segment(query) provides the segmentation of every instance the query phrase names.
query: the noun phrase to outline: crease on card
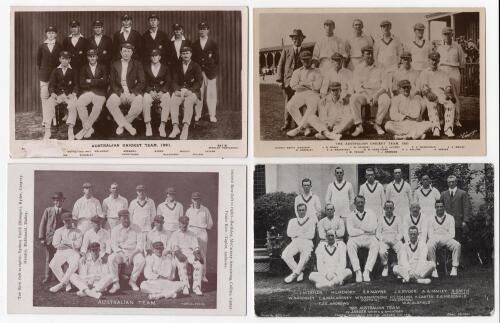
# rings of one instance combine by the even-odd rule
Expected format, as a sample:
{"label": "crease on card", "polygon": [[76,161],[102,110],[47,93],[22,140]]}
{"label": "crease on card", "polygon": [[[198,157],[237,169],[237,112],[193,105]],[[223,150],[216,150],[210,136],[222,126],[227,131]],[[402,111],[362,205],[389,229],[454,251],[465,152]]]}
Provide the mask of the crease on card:
{"label": "crease on card", "polygon": [[62,145],[57,139],[51,139],[53,140],[48,140],[34,141],[27,144],[22,147],[22,148],[25,153],[25,157],[63,157],[64,151]]}

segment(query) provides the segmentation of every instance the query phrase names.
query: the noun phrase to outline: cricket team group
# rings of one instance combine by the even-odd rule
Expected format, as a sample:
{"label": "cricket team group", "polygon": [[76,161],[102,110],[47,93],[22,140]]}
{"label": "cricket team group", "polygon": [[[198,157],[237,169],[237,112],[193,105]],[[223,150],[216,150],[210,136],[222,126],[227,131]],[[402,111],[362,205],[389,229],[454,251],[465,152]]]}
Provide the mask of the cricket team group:
{"label": "cricket team group", "polygon": [[[285,283],[304,280],[304,269],[312,258],[313,250],[315,255],[314,269],[308,276],[317,288],[329,288],[342,285],[354,275],[356,283],[371,281],[372,271],[378,257],[383,267],[382,277],[388,277],[390,267],[394,275],[404,283],[428,284],[439,275],[436,266],[436,252],[442,249],[450,252],[452,260],[450,276],[456,276],[460,262],[462,235],[462,230],[467,226],[466,221],[471,215],[471,207],[467,193],[457,187],[457,177],[451,174],[447,179],[448,189],[440,192],[432,186],[432,180],[426,173],[420,177],[420,186],[412,192],[410,184],[403,179],[401,168],[394,168],[394,180],[385,186],[375,179],[375,171],[372,167],[365,170],[366,182],[361,185],[356,196],[352,186],[344,177],[344,170],[340,167],[336,167],[333,181],[327,187],[324,211],[320,199],[312,190],[312,182],[309,178],[302,179],[302,191],[295,199],[295,217],[289,220],[286,235],[292,240],[283,251],[281,256],[292,272],[284,279]],[[368,255],[362,271],[359,256],[360,248],[368,249]],[[389,251],[392,248],[397,257],[396,263],[390,263]]]}
{"label": "cricket team group", "polygon": [[[160,124],[158,131],[160,137],[167,137],[166,124],[171,119],[172,129],[168,137],[187,140],[192,119],[199,121],[202,116],[203,103],[206,100],[210,122],[216,123],[217,90],[216,83],[219,55],[218,45],[209,35],[209,25],[203,21],[198,24],[199,39],[192,42],[185,38],[183,26],[177,23],[172,26],[173,34],[171,38],[159,28],[160,19],[158,15],[152,14],[148,17],[149,27],[142,35],[132,27],[133,18],[125,13],[121,18],[121,28],[111,37],[104,34],[104,21],[98,20],[93,21],[93,35],[87,38],[81,34],[79,21],[73,20],[69,23],[70,34],[66,36],[61,45],[57,40],[57,28],[49,25],[45,31],[46,38],[38,48],[37,61],[43,115],[44,139],[51,139],[51,127],[56,121],[55,116],[56,106],[66,104],[67,114],[64,118],[68,127],[68,140],[91,138],[95,131],[94,126],[105,104],[117,126],[116,133],[119,137],[125,130],[135,137],[137,131],[131,123],[142,114],[145,125],[145,136],[149,137],[154,134],[151,124],[153,103],[157,105],[161,111]],[[81,121],[83,129],[75,135],[74,127],[78,117]],[[180,106],[183,106],[183,119],[179,120]]]}
{"label": "cricket team group", "polygon": [[[355,19],[352,24],[354,34],[344,41],[334,34],[335,22],[329,19],[323,23],[325,35],[316,41],[312,52],[302,47],[305,36],[301,29],[294,29],[290,36],[294,45],[283,49],[278,65],[277,72],[285,100],[284,123],[282,129],[290,137],[315,135],[317,139],[337,140],[347,134],[355,138],[365,133],[364,124],[371,123],[378,136],[389,132],[396,139],[425,139],[430,133],[434,137],[455,137],[455,127],[461,127],[460,104],[459,100],[461,73],[466,61],[462,46],[453,40],[453,28],[445,27],[442,31],[443,42],[436,47],[424,38],[425,26],[420,22],[413,26],[414,38],[405,43],[391,32],[392,23],[386,19],[380,23],[381,37],[375,39],[363,32],[363,20]],[[376,110],[375,119],[371,121],[371,112],[366,112],[365,107]]]}
{"label": "cricket team group", "polygon": [[118,183],[112,183],[109,189],[110,195],[101,202],[93,196],[91,183],[83,183],[83,196],[76,201],[71,212],[63,208],[65,198],[62,192],[55,192],[52,198],[53,205],[45,209],[40,222],[38,235],[39,241],[45,248],[46,256],[44,284],[48,284],[55,277],[58,283],[49,288],[50,292],[56,293],[62,290],[69,292],[76,286],[78,296],[87,296],[99,299],[103,293],[114,294],[121,289],[120,278],[125,277],[130,288],[147,294],[149,299],[176,298],[178,293],[189,296],[191,291],[197,295],[202,295],[202,283],[208,282],[206,275],[206,263],[208,240],[207,230],[212,230],[213,220],[209,209],[201,203],[201,196],[199,192],[192,192],[190,206],[185,212],[183,206],[176,198],[176,191],[172,186],[166,189],[166,199],[156,207],[154,201],[147,196],[145,186],[141,184],[136,187],[137,197],[129,203],[127,199],[119,194]]}

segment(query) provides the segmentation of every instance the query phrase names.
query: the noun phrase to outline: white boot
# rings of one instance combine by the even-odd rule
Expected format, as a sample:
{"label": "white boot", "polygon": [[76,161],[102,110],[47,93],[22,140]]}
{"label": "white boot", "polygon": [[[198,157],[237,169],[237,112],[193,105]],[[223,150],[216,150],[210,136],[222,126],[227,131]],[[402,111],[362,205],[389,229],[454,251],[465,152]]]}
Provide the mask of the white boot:
{"label": "white boot", "polygon": [[147,122],[149,123],[146,123],[146,136],[149,137],[153,135],[152,130],[151,123]]}

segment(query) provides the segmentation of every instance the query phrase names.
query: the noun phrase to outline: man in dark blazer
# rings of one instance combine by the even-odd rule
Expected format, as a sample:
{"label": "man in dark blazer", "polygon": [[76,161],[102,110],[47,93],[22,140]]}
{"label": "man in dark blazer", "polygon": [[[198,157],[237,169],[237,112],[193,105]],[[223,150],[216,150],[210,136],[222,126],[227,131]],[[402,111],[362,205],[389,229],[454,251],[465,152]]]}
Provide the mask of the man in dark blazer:
{"label": "man in dark blazer", "polygon": [[166,42],[165,48],[166,52],[166,60],[169,67],[171,68],[178,63],[182,61],[180,49],[184,47],[191,47],[191,43],[190,40],[186,39],[184,35],[183,26],[177,23],[173,24],[173,32],[174,34],[170,40]]}
{"label": "man in dark blazer", "polygon": [[[123,134],[124,128],[133,136],[137,133],[135,128],[130,124],[142,113],[142,108],[143,92],[145,84],[145,79],[143,67],[139,60],[132,59],[134,48],[133,44],[128,43],[122,43],[120,52],[121,54],[121,59],[114,62],[111,66],[109,75],[110,79],[110,95],[107,101],[106,106],[118,126],[116,130],[117,135]],[[120,104],[131,104],[126,116],[125,117],[120,109]]]}
{"label": "man in dark blazer", "polygon": [[56,230],[64,225],[60,215],[69,211],[62,207],[63,203],[65,199],[62,192],[55,192],[53,196],[52,195],[53,206],[45,208],[39,225],[38,236],[39,243],[45,248],[45,275],[43,281],[44,285],[54,278],[49,268],[49,264],[55,254],[56,250],[52,244],[53,235]]}
{"label": "man in dark blazer", "polygon": [[[189,47],[182,47],[181,52],[182,62],[180,62],[174,66],[172,87],[173,93],[171,99],[171,113],[173,129],[168,138],[175,138],[180,133],[180,140],[187,140],[189,127],[193,114],[193,106],[200,100],[201,94],[201,85],[203,81],[203,76],[201,68],[197,63],[191,60],[192,54],[192,49]],[[179,126],[179,108],[182,103],[184,107],[183,124],[182,133],[180,131]]]}
{"label": "man in dark blazer", "polygon": [[105,65],[108,71],[113,57],[113,46],[112,39],[108,36],[104,34],[104,26],[102,20],[95,20],[93,23],[93,32],[94,34],[87,39],[88,48],[97,50],[98,56],[98,62]]}
{"label": "man in dark blazer", "polygon": [[[106,100],[106,96],[108,84],[108,74],[106,66],[98,62],[98,51],[95,49],[88,49],[87,54],[88,64],[85,64],[81,69],[79,75],[79,85],[80,95],[77,101],[77,111],[82,123],[82,130],[76,134],[75,138],[79,140],[83,138],[90,138],[94,132],[93,125],[98,118],[102,110],[102,108]],[[92,103],[92,109],[90,115],[88,113],[88,105]]]}
{"label": "man in dark blazer", "polygon": [[281,130],[284,131],[292,128],[292,123],[293,121],[289,113],[287,112],[286,107],[288,100],[294,95],[294,91],[290,86],[290,81],[294,70],[295,70],[303,66],[300,60],[299,55],[302,50],[302,41],[306,38],[301,29],[294,29],[290,37],[292,39],[293,45],[283,49],[280,58],[277,69],[278,77],[277,82],[280,83],[285,101],[284,116],[284,124]]}
{"label": "man in dark blazer", "polygon": [[57,35],[57,29],[52,26],[48,26],[45,31],[46,35],[45,41],[41,44],[39,46],[37,51],[36,62],[38,70],[39,83],[40,87],[40,95],[42,106],[42,116],[43,114],[42,124],[45,130],[45,135],[44,139],[50,138],[50,129],[52,122],[53,113],[50,113],[48,105],[49,96],[48,85],[51,73],[59,65],[59,54],[62,50],[62,45],[56,41]]}
{"label": "man in dark blazer", "polygon": [[71,34],[63,39],[63,49],[69,52],[71,56],[71,65],[74,72],[79,73],[80,69],[86,62],[86,53],[88,46],[87,41],[81,33],[80,30],[80,23],[76,20],[72,20],[69,25]]}
{"label": "man in dark blazer", "polygon": [[170,113],[170,100],[171,78],[170,70],[166,64],[161,63],[161,53],[159,49],[152,49],[150,57],[150,63],[144,66],[146,83],[143,104],[143,111],[144,121],[146,125],[146,136],[152,136],[151,119],[151,107],[154,102],[159,102],[161,109],[161,123],[159,129],[160,137],[166,137],[165,126]]}
{"label": "man in dark blazer", "polygon": [[199,33],[199,37],[198,41],[194,42],[192,47],[193,51],[193,60],[201,66],[203,74],[203,81],[201,89],[201,99],[195,107],[195,121],[197,121],[201,118],[204,99],[205,94],[210,120],[212,122],[217,122],[216,116],[217,96],[216,78],[219,61],[219,52],[217,43],[212,38],[208,37],[209,31],[209,25],[203,22],[198,24]]}
{"label": "man in dark blazer", "polygon": [[[76,122],[77,114],[76,106],[78,89],[78,83],[77,72],[72,69],[70,64],[71,60],[71,54],[66,51],[62,51],[59,58],[60,64],[51,74],[48,87],[50,96],[48,102],[48,113],[50,113],[49,119],[50,121],[54,117],[56,105],[66,103],[68,112],[68,116],[66,122],[68,126],[68,140],[74,140],[74,134],[73,129]],[[50,128],[46,128],[45,137],[50,139],[51,133]]]}
{"label": "man in dark blazer", "polygon": [[471,215],[471,206],[468,193],[462,190],[457,187],[457,179],[455,175],[450,175],[447,180],[448,185],[448,189],[441,193],[441,199],[443,200],[445,207],[445,211],[453,216],[455,220],[455,238],[457,241],[462,243],[462,232],[466,225],[465,221],[469,219]]}
{"label": "man in dark blazer", "polygon": [[166,33],[159,29],[159,25],[160,21],[159,16],[155,14],[151,14],[148,18],[149,25],[149,29],[145,31],[142,37],[142,61],[144,66],[149,65],[151,58],[151,52],[154,48],[160,50],[160,55],[162,58],[162,63],[166,63],[165,54],[165,45],[168,41],[168,37]]}
{"label": "man in dark blazer", "polygon": [[135,60],[140,60],[142,51],[142,38],[139,32],[133,29],[132,28],[132,17],[127,14],[124,14],[121,19],[121,23],[122,25],[120,31],[117,31],[113,36],[114,58],[117,60],[121,59],[121,44],[125,42],[131,44],[135,49],[132,58]]}

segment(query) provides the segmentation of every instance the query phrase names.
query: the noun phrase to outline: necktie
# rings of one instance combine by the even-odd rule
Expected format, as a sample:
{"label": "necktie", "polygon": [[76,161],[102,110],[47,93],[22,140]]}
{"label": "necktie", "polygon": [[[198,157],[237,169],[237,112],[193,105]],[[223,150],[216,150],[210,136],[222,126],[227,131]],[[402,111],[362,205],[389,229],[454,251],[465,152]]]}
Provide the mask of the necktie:
{"label": "necktie", "polygon": [[450,193],[452,199],[454,196],[454,192],[452,191]]}

